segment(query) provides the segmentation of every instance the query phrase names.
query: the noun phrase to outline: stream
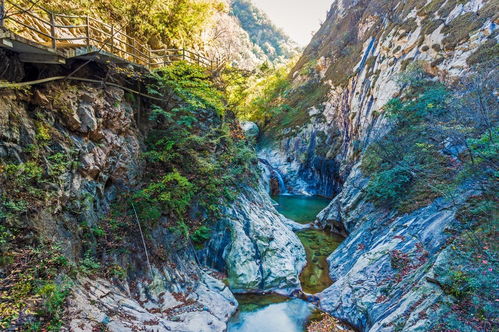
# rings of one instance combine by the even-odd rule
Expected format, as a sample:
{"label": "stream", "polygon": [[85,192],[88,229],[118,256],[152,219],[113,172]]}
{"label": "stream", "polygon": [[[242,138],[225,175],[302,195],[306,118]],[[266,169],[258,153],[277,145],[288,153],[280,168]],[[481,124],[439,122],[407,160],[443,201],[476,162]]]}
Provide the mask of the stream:
{"label": "stream", "polygon": [[[247,294],[236,296],[239,303],[239,310],[231,319],[228,324],[228,332],[302,332],[306,330],[306,325],[311,321],[319,318],[320,312],[315,306],[301,299],[292,299],[274,294]],[[307,258],[307,264],[300,276],[302,287],[305,293],[313,294],[320,292],[332,284],[328,271],[327,257],[332,253],[343,239],[323,230],[311,229],[296,232],[305,247]],[[319,197],[314,197],[282,195],[272,197],[277,204],[276,209],[287,218],[303,224],[313,222],[318,213],[327,206],[330,200]]]}

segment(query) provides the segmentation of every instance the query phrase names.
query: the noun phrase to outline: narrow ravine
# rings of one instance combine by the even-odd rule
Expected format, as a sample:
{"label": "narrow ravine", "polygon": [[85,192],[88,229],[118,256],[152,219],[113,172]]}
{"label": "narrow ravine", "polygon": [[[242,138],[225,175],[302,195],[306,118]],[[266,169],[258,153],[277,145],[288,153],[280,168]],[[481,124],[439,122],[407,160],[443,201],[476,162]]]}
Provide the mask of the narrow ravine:
{"label": "narrow ravine", "polygon": [[[239,309],[229,322],[228,327],[229,332],[271,331],[276,332],[302,332],[307,330],[307,326],[312,322],[324,319],[324,315],[314,304],[298,298],[290,298],[274,294],[245,294],[238,295]],[[305,297],[309,294],[314,294],[320,292],[331,285],[333,281],[329,277],[327,258],[338,246],[342,240],[342,238],[320,229],[315,229],[311,226],[306,229],[297,231],[298,236],[304,245],[307,256],[307,264],[300,276],[300,280]],[[312,223],[319,212],[326,207],[329,202],[326,198],[318,197],[285,195],[276,195],[271,198],[276,202],[276,209],[287,218],[304,225]],[[338,325],[337,330],[348,329]]]}

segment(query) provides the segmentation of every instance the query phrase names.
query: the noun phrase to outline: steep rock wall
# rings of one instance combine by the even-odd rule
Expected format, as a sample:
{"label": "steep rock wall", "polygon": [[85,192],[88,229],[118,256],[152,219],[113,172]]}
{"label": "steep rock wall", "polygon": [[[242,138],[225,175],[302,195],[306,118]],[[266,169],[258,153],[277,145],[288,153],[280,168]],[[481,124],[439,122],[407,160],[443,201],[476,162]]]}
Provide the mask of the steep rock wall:
{"label": "steep rock wall", "polygon": [[446,295],[440,284],[431,282],[438,274],[438,270],[445,270],[453,250],[448,244],[453,233],[452,226],[456,224],[456,212],[466,198],[477,192],[469,188],[455,196],[459,198],[453,201],[438,199],[428,206],[402,216],[394,211],[376,208],[373,204],[365,199],[365,190],[368,180],[361,173],[358,167],[354,167],[343,190],[318,217],[318,224],[341,225],[347,229],[349,236],[328,259],[331,279],[335,281],[333,285],[318,295],[321,300],[321,307],[364,331],[393,331],[398,328],[407,331],[421,330],[428,331],[433,329],[449,314],[441,304],[455,301]]}

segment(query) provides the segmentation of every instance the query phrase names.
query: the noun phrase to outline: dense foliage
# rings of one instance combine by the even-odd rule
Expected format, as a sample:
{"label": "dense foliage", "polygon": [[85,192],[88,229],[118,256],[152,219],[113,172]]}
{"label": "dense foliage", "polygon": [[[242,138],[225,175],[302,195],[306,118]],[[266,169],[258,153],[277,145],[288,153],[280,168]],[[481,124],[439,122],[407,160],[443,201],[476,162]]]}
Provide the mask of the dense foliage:
{"label": "dense foliage", "polygon": [[236,112],[239,118],[263,124],[279,114],[291,108],[285,104],[285,98],[290,88],[290,82],[288,79],[288,73],[295,61],[291,61],[287,64],[272,68],[265,64],[261,66],[255,74],[248,75],[244,72],[233,70],[228,70],[223,73],[222,79],[228,83],[226,89],[230,104]]}
{"label": "dense foliage", "polygon": [[264,64],[252,75],[246,77],[243,72],[238,75],[232,71],[225,78],[232,84],[228,84],[229,97],[236,96],[228,100],[233,102],[232,107],[237,113],[240,118],[256,122],[261,126],[268,135],[281,135],[285,132],[289,135],[298,130],[310,120],[312,111],[318,114],[327,95],[327,85],[323,85],[316,77],[303,82],[303,77],[315,76],[322,67],[315,61],[311,61],[299,71],[295,73],[295,79],[290,74],[295,68],[297,57],[286,62],[274,67]]}
{"label": "dense foliage", "polygon": [[97,16],[103,21],[115,24],[118,30],[123,31],[132,36],[140,38],[155,48],[159,48],[163,45],[170,47],[188,47],[201,44],[201,34],[211,22],[214,14],[227,11],[228,9],[223,1],[215,0],[101,0],[94,1],[84,0],[78,0],[70,2],[58,0],[43,1],[43,5],[50,9],[66,14],[70,13]]}
{"label": "dense foliage", "polygon": [[180,62],[172,66],[160,70],[153,74],[154,83],[149,86],[149,93],[165,97],[165,104],[154,106],[150,119],[155,124],[147,139],[147,150],[145,154],[149,169],[147,181],[148,185],[135,194],[133,198],[140,211],[139,216],[142,221],[154,222],[165,216],[172,221],[170,227],[186,235],[192,230],[192,237],[197,243],[207,239],[209,226],[220,214],[224,201],[234,199],[239,187],[248,182],[255,174],[253,165],[256,160],[255,152],[247,145],[243,134],[231,114],[224,111],[225,103],[221,93],[212,84],[202,68]]}

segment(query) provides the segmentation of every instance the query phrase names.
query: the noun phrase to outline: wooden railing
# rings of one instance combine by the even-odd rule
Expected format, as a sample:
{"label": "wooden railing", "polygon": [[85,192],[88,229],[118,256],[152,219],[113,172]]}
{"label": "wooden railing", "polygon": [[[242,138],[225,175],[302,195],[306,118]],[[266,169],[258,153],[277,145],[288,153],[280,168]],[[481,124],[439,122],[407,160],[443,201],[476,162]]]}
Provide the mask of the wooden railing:
{"label": "wooden railing", "polygon": [[5,28],[20,36],[40,45],[47,47],[54,51],[76,49],[82,49],[88,52],[93,51],[104,52],[133,63],[152,69],[170,64],[175,61],[183,60],[213,69],[217,68],[219,64],[218,60],[211,59],[199,53],[184,49],[172,49],[168,48],[158,49],[151,49],[149,45],[141,42],[135,38],[126,34],[121,27],[106,23],[90,16],[58,14],[45,8],[30,0],[0,0],[0,26]]}

